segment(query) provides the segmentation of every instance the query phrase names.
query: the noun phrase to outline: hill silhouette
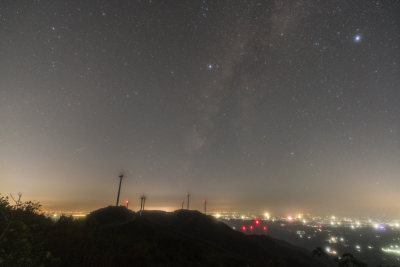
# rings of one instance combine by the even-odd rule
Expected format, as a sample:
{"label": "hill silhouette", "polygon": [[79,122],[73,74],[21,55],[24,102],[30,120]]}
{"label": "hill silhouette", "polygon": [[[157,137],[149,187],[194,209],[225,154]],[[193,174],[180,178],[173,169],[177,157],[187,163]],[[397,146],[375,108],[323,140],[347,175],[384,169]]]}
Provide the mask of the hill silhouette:
{"label": "hill silhouette", "polygon": [[225,224],[216,220],[211,216],[207,216],[197,211],[179,210],[174,212],[152,211],[144,211],[140,214],[129,210],[124,207],[115,207],[111,206],[94,211],[89,214],[86,219],[78,223],[62,217],[53,230],[50,246],[54,255],[60,258],[63,266],[202,266],[206,265],[211,266],[322,266],[321,262],[311,257],[311,253],[281,241],[265,236],[247,235],[233,230]]}
{"label": "hill silhouette", "polygon": [[[123,207],[110,206],[91,212],[86,218],[77,220],[66,216],[61,216],[57,222],[39,213],[40,204],[32,202],[20,202],[20,195],[15,205],[11,205],[8,198],[0,196],[0,266],[301,266],[324,266],[324,264],[311,256],[311,252],[296,247],[285,242],[274,239],[267,236],[247,235],[233,230],[228,226],[211,216],[207,216],[197,211],[179,210],[174,212],[152,211],[134,212]],[[330,265],[332,261],[327,261],[326,264]]]}

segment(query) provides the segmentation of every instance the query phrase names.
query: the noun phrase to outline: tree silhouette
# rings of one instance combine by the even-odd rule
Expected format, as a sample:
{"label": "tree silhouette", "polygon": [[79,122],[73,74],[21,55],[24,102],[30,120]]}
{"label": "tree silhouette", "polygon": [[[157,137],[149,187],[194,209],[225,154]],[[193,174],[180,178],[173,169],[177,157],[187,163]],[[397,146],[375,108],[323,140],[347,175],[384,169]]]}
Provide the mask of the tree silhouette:
{"label": "tree silhouette", "polygon": [[337,258],[335,258],[335,262],[337,262],[339,267],[364,267],[368,266],[364,263],[355,258],[351,253],[344,253],[341,257]]}
{"label": "tree silhouette", "polygon": [[323,251],[322,247],[319,246],[315,248],[312,252],[312,256],[314,257],[318,256],[316,257],[320,257],[327,258],[328,256],[324,250]]}
{"label": "tree silhouette", "polygon": [[[350,253],[345,253],[340,257],[336,257],[334,260],[338,265],[340,267],[366,267],[367,265],[356,258]],[[329,256],[322,247],[319,246],[312,250],[312,256],[315,257],[319,257],[326,260],[330,258]]]}
{"label": "tree silhouette", "polygon": [[18,192],[18,197],[14,198],[14,196],[10,194],[11,199],[7,197],[0,196],[0,266],[39,266],[53,263],[55,259],[50,252],[44,249],[44,236],[48,228],[52,223],[50,219],[38,214],[40,207],[39,203],[29,201],[25,202],[21,201],[22,194]]}

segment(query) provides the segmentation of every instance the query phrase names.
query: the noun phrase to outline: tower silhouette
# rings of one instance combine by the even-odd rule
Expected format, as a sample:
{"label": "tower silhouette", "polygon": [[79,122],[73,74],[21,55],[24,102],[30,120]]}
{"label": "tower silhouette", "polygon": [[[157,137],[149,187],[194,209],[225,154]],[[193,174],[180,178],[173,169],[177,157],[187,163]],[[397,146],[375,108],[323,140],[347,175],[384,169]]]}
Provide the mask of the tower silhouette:
{"label": "tower silhouette", "polygon": [[144,210],[145,206],[146,196],[142,195],[140,199],[141,199],[141,205],[140,209],[141,211]]}
{"label": "tower silhouette", "polygon": [[120,178],[119,183],[118,193],[116,202],[116,206],[120,205],[119,204],[119,200],[121,187],[122,180],[124,176],[122,173],[119,177]]}
{"label": "tower silhouette", "polygon": [[190,197],[190,193],[186,193],[187,199],[187,210],[189,210],[189,205]]}

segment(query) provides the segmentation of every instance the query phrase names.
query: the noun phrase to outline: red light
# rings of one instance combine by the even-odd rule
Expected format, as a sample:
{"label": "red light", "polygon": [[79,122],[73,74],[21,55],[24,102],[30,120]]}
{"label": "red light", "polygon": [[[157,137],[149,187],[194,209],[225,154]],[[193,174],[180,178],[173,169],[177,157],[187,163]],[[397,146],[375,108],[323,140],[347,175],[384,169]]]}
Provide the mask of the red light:
{"label": "red light", "polygon": [[129,202],[129,200],[126,200],[125,203],[128,204]]}
{"label": "red light", "polygon": [[266,231],[267,229],[267,227],[265,226],[263,226],[263,230]]}
{"label": "red light", "polygon": [[242,230],[245,231],[246,231],[246,226],[242,226]]}
{"label": "red light", "polygon": [[249,227],[251,231],[252,229],[253,231],[254,227],[252,225]]}
{"label": "red light", "polygon": [[258,225],[260,224],[260,222],[257,218],[257,220],[255,220],[255,224]]}

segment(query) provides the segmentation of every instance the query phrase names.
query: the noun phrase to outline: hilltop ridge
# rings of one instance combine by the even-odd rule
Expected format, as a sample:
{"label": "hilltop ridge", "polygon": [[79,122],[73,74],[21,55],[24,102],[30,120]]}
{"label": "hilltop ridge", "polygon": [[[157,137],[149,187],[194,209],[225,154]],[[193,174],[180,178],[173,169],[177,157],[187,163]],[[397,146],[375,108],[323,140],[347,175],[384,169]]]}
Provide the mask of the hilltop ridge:
{"label": "hilltop ridge", "polygon": [[[84,266],[188,266],[202,266],[207,265],[232,266],[324,266],[320,262],[313,258],[309,252],[291,245],[285,242],[265,236],[247,235],[233,230],[228,226],[211,216],[205,215],[197,211],[179,210],[174,212],[152,211],[133,212],[123,207],[116,207],[111,206],[91,212],[81,223],[71,222],[69,226],[74,228],[70,235],[54,235],[62,237],[58,240],[53,239],[55,250],[54,254],[60,257],[65,265]],[[60,250],[56,249],[61,242],[64,247]],[[62,220],[58,224],[62,226]]]}

